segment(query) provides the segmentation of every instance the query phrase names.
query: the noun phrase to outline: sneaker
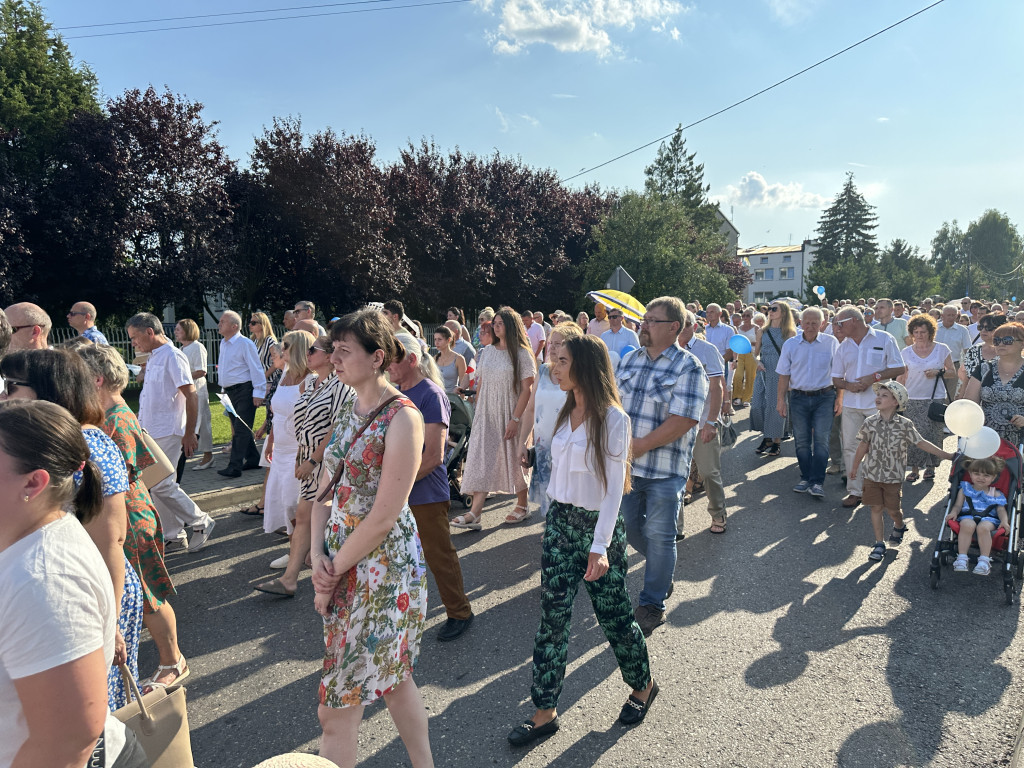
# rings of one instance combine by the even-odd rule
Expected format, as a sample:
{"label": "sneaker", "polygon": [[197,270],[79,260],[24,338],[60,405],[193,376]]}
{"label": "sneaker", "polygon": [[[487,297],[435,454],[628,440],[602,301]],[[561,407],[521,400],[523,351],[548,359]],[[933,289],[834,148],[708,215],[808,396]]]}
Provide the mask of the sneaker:
{"label": "sneaker", "polygon": [[165,545],[165,553],[170,554],[188,551],[189,545],[187,537],[183,535],[177,538],[168,540]]}
{"label": "sneaker", "polygon": [[990,574],[990,562],[988,558],[979,558],[976,566],[973,571],[973,574],[982,576],[986,576]]}
{"label": "sneaker", "polygon": [[810,489],[811,486],[809,482],[805,480],[801,480],[792,490],[797,493],[807,493]]}
{"label": "sneaker", "polygon": [[194,526],[192,538],[189,542],[189,549],[194,552],[201,550],[206,544],[212,535],[217,522],[207,514],[204,524],[201,526]]}
{"label": "sneaker", "polygon": [[809,494],[813,497],[818,498],[823,498],[825,494],[824,493],[823,486],[820,484],[812,484],[809,490]]}
{"label": "sneaker", "polygon": [[957,557],[953,564],[953,572],[968,572],[968,560],[966,556],[962,557]]}
{"label": "sneaker", "polygon": [[272,561],[269,566],[272,569],[286,569],[288,565],[289,561],[289,554],[287,553]]}
{"label": "sneaker", "polygon": [[826,474],[833,475],[841,474],[842,470],[842,466],[838,464],[830,464],[826,470]]}
{"label": "sneaker", "polygon": [[639,625],[645,637],[649,637],[657,627],[665,623],[664,612],[651,605],[640,605],[635,612],[635,620]]}

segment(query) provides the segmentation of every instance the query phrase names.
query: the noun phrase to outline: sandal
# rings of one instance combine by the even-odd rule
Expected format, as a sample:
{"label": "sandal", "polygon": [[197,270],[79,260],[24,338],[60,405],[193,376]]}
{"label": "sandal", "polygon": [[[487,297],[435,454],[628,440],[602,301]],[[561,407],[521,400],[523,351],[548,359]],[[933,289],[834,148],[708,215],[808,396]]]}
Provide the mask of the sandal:
{"label": "sandal", "polygon": [[705,492],[705,485],[703,480],[699,480],[694,483],[691,492],[691,497],[698,495]]}
{"label": "sandal", "polygon": [[927,481],[934,480],[936,475],[934,469],[930,469],[924,472],[923,478]]}
{"label": "sandal", "polygon": [[480,516],[474,515],[471,511],[452,519],[450,522],[451,527],[478,531],[482,529],[480,521]]}
{"label": "sandal", "polygon": [[919,475],[916,471],[912,472],[907,476],[906,481],[910,483],[916,483],[920,479]]}
{"label": "sandal", "polygon": [[253,516],[262,516],[264,513],[264,505],[256,503],[247,508],[243,508],[238,511],[242,514]]}
{"label": "sandal", "polygon": [[767,456],[771,457],[775,457],[781,455],[781,443],[772,442],[770,447],[767,452]]}
{"label": "sandal", "polygon": [[868,559],[872,561],[881,561],[884,557],[887,550],[886,545],[882,542],[876,542],[868,556]]}
{"label": "sandal", "polygon": [[710,533],[715,534],[724,534],[726,531],[726,521],[717,521],[713,520],[709,529]]}
{"label": "sandal", "polygon": [[894,527],[893,531],[889,537],[889,541],[898,544],[902,543],[904,536],[908,532],[908,528],[905,524],[903,528],[898,528]]}
{"label": "sandal", "polygon": [[[178,662],[174,665],[159,665],[155,673],[140,683],[140,692],[144,695],[159,688],[166,688],[172,685],[178,684],[190,675],[190,670],[183,655],[179,655]],[[160,682],[155,679],[169,672],[175,672],[175,678],[168,682]]]}
{"label": "sandal", "polygon": [[513,511],[506,516],[504,522],[508,524],[518,524],[530,518],[532,514],[527,507],[520,505],[516,505],[513,509]]}

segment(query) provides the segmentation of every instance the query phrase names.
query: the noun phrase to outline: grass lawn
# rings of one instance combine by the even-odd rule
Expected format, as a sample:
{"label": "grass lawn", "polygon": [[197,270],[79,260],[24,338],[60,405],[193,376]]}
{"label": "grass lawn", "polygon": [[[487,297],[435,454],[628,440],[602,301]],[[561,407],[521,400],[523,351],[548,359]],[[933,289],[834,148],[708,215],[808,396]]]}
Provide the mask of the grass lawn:
{"label": "grass lawn", "polygon": [[[225,413],[222,405],[214,393],[210,393],[210,405],[212,420],[213,443],[216,445],[230,443],[231,429],[229,422],[229,418]],[[140,388],[133,388],[125,389],[123,395],[129,407],[137,414]],[[259,408],[257,412],[253,430],[257,430],[264,424],[266,413],[266,408]]]}

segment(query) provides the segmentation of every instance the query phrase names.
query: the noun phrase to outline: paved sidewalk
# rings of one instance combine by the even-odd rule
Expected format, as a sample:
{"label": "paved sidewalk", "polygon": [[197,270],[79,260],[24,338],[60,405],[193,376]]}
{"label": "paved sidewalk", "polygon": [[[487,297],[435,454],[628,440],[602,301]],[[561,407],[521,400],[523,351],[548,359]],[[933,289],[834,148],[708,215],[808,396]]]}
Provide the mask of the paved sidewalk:
{"label": "paved sidewalk", "polygon": [[193,471],[193,467],[198,466],[201,453],[188,460],[182,478],[181,487],[204,511],[209,512],[218,509],[252,503],[258,500],[262,491],[261,487],[266,473],[266,469],[250,470],[244,471],[240,478],[230,478],[219,475],[217,470],[222,469],[227,465],[228,455],[220,452],[223,446],[215,446],[213,467],[200,471]]}

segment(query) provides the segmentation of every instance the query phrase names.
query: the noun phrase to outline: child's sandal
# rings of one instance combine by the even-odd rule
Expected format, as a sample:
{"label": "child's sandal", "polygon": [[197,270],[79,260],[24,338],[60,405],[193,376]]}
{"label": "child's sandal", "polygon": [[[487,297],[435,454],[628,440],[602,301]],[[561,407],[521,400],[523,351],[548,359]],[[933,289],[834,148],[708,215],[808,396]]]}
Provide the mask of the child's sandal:
{"label": "child's sandal", "polygon": [[905,526],[901,528],[894,527],[893,531],[889,537],[889,541],[898,544],[902,543],[903,537],[907,532],[909,527]]}
{"label": "child's sandal", "polygon": [[868,559],[872,561],[881,561],[884,557],[887,549],[885,544],[882,542],[876,542],[868,556]]}

